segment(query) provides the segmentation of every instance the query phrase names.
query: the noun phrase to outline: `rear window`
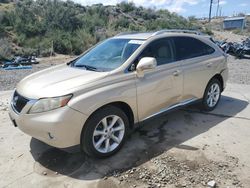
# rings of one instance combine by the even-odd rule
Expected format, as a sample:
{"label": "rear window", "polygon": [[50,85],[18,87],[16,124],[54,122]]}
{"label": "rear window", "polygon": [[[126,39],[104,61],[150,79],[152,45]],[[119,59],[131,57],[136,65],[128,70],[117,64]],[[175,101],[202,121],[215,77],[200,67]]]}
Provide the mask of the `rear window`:
{"label": "rear window", "polygon": [[176,60],[182,60],[197,57],[212,54],[215,50],[211,47],[203,42],[197,39],[189,37],[174,37],[174,40],[176,52]]}

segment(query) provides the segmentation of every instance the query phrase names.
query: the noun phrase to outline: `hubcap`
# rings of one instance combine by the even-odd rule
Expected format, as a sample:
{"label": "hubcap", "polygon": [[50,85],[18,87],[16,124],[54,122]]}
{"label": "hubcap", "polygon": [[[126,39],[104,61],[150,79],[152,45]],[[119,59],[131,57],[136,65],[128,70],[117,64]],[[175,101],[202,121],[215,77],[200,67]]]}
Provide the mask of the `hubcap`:
{"label": "hubcap", "polygon": [[212,84],[208,92],[207,97],[207,103],[209,107],[214,107],[217,103],[219,99],[220,95],[220,88],[218,84],[217,83],[213,83],[215,84]]}
{"label": "hubcap", "polygon": [[102,153],[106,153],[110,152],[114,150],[119,146],[123,139],[125,131],[125,126],[123,120],[118,116],[114,115],[110,115],[105,117],[99,122],[95,128],[93,135],[93,144],[96,150]]}

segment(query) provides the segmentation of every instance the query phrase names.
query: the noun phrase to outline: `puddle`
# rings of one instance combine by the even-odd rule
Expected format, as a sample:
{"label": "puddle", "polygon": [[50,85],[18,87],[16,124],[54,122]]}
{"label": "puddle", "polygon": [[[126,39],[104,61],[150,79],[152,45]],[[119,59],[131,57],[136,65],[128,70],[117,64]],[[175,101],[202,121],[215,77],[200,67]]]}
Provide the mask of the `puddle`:
{"label": "puddle", "polygon": [[[158,126],[157,127],[153,127],[153,125],[148,126],[139,128],[137,131],[139,134],[139,135],[150,139],[150,138],[152,139],[157,138],[157,142],[156,140],[155,143],[161,143],[165,141],[166,139],[165,137],[168,135],[166,130],[163,128],[167,125],[168,121],[169,120],[163,120],[163,121],[159,123],[160,122],[157,122]],[[150,130],[147,130],[148,129]]]}

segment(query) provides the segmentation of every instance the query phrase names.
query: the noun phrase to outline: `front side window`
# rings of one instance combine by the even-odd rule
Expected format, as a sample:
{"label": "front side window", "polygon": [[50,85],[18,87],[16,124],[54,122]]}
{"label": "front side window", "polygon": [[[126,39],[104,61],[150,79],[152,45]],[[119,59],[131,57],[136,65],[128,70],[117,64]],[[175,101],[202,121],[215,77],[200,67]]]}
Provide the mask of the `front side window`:
{"label": "front side window", "polygon": [[135,51],[144,41],[142,40],[120,39],[108,39],[95,47],[73,62],[72,65],[74,67],[82,67],[89,70],[98,71],[110,71],[115,69],[122,65]]}
{"label": "front side window", "polygon": [[160,65],[162,65],[167,64],[173,62],[175,58],[174,57],[172,45],[172,40],[170,39],[159,39],[155,41],[154,41],[146,47],[143,51],[140,56],[140,58],[145,57],[153,57],[156,59],[158,67]]}
{"label": "front side window", "polygon": [[201,56],[206,55],[212,54],[215,50],[213,48],[199,40],[191,37],[175,37],[172,39],[174,39],[176,55],[177,60],[182,60],[197,57]]}

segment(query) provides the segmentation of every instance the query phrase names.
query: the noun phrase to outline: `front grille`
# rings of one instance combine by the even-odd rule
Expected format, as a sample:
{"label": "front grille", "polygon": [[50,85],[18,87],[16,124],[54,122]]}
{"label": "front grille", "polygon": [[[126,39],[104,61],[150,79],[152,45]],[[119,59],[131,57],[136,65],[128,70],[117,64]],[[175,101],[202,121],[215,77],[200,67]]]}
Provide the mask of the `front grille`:
{"label": "front grille", "polygon": [[15,91],[12,101],[12,104],[15,110],[20,113],[25,106],[28,102],[29,100],[19,94]]}

